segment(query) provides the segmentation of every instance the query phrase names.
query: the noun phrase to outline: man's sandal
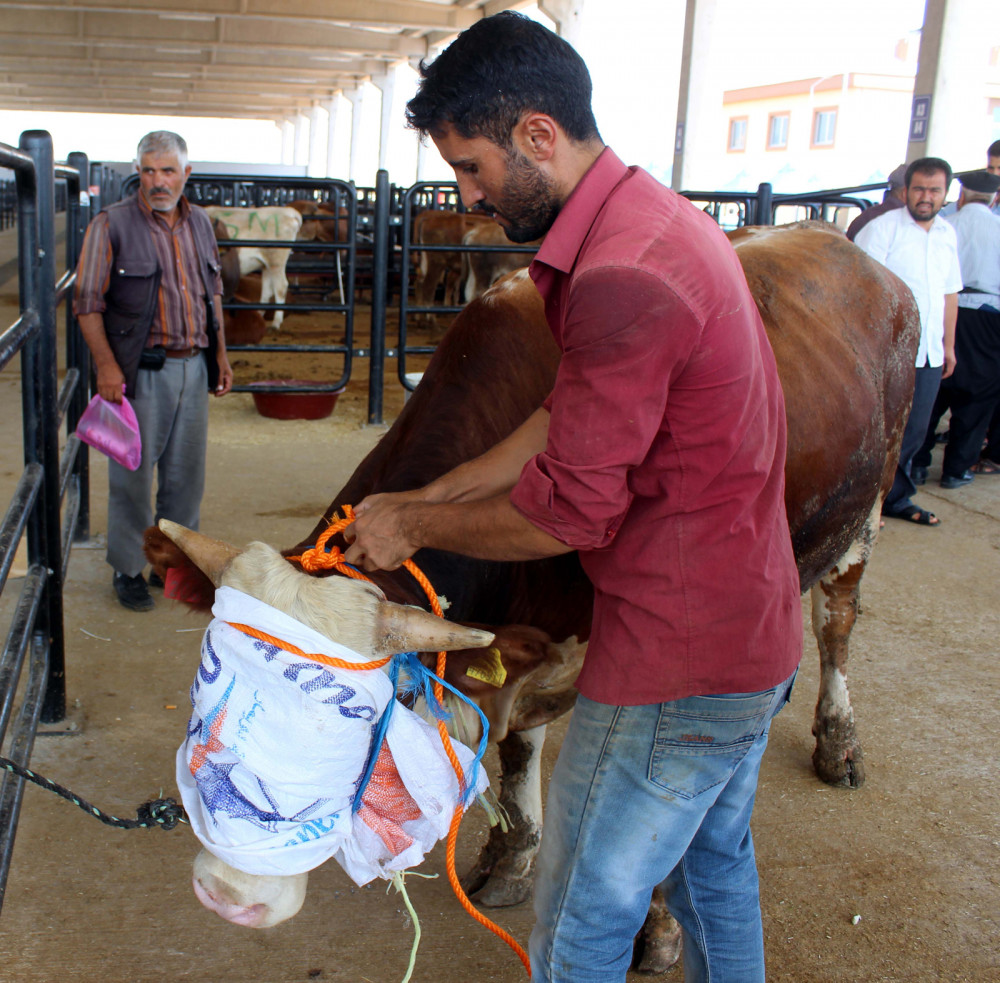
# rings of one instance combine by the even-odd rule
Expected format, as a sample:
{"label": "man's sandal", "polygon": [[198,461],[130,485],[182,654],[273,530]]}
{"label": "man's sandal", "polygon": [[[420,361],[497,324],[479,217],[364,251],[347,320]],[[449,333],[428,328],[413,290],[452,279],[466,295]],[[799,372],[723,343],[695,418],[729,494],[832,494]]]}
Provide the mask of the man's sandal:
{"label": "man's sandal", "polygon": [[933,527],[940,525],[940,521],[932,512],[911,505],[898,512],[887,512],[882,514],[888,517],[905,520],[915,524]]}
{"label": "man's sandal", "polygon": [[987,476],[990,475],[1000,475],[1000,464],[985,458],[980,460],[968,469],[974,474]]}

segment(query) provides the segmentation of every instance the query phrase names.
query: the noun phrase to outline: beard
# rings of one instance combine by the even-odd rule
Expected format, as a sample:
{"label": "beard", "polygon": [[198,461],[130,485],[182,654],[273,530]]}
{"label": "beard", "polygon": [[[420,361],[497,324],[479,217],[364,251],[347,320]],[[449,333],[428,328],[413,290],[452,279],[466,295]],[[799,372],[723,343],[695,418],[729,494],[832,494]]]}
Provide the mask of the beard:
{"label": "beard", "polygon": [[505,221],[499,223],[510,241],[520,244],[539,239],[551,228],[561,208],[562,203],[549,179],[518,151],[513,151],[508,155],[509,164],[501,192],[495,205],[480,206],[482,211],[494,216],[498,215]]}
{"label": "beard", "polygon": [[[145,195],[147,202],[152,210],[163,212],[171,212],[179,201],[180,195],[174,196],[169,188],[152,188],[149,193]],[[154,200],[153,194],[162,194],[168,196],[168,201],[158,200]]]}

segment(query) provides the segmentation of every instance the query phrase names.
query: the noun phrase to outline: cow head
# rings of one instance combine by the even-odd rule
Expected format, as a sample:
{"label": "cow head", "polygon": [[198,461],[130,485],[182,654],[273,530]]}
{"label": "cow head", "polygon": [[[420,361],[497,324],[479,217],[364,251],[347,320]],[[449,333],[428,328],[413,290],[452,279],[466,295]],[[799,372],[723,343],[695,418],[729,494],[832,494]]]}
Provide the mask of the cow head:
{"label": "cow head", "polygon": [[[296,569],[271,547],[257,542],[241,550],[164,519],[158,526],[217,587],[228,586],[256,598],[361,655],[371,658],[412,651],[454,650],[489,645],[495,636],[489,632],[453,624],[419,609],[389,602],[375,585],[346,578],[315,578]],[[297,913],[305,897],[307,874],[264,876],[242,872],[203,849],[196,860],[193,879],[195,893],[206,907],[233,923],[260,928],[277,924]]]}

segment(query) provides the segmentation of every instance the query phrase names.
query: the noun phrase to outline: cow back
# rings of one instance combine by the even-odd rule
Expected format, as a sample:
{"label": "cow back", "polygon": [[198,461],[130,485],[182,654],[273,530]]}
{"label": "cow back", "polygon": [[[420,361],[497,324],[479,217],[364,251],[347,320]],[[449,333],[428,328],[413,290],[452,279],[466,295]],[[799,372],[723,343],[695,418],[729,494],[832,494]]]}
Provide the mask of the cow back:
{"label": "cow back", "polygon": [[877,496],[890,488],[913,392],[915,354],[919,338],[919,319],[911,293],[898,278],[851,243],[832,225],[808,222],[788,226],[744,228],[730,234],[770,339],[784,392],[788,430],[786,470],[786,508],[803,591],[807,589],[843,557],[859,533]]}

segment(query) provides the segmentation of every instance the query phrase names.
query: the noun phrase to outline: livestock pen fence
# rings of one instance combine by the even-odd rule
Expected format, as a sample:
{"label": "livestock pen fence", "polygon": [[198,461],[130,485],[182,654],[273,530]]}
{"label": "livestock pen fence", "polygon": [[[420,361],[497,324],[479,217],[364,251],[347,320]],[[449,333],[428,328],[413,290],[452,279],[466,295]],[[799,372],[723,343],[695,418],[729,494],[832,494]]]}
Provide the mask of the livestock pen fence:
{"label": "livestock pen fence", "polygon": [[[27,568],[0,654],[0,751],[21,768],[29,763],[39,721],[56,722],[66,716],[65,640],[63,630],[63,585],[72,542],[87,532],[87,453],[75,436],[68,437],[60,451],[59,433],[63,419],[72,432],[87,397],[89,368],[77,331],[67,330],[66,369],[62,385],[57,386],[57,309],[71,291],[79,248],[87,219],[79,201],[89,173],[84,155],[72,155],[67,165],[54,164],[51,136],[39,130],[23,133],[18,148],[0,144],[0,164],[15,172],[19,316],[0,336],[0,370],[20,354],[22,413],[23,467],[0,527],[0,594],[5,593],[18,545],[26,538]],[[2,904],[23,790],[22,780],[5,771],[0,787],[0,900]],[[66,202],[65,270],[57,276],[55,215],[57,187],[62,187]]]}
{"label": "livestock pen fence", "polygon": [[[99,209],[135,189],[112,168],[77,153],[64,164],[54,163],[51,136],[43,131],[26,131],[17,148],[0,143],[0,166],[13,173],[13,223],[16,227],[19,317],[0,334],[0,371],[19,355],[22,398],[23,468],[0,528],[0,597],[10,602],[9,581],[18,547],[26,539],[27,571],[13,604],[0,658],[0,755],[27,768],[40,722],[57,723],[67,716],[66,642],[63,629],[63,590],[72,545],[89,539],[89,449],[75,437],[76,424],[92,392],[90,357],[68,304],[86,224]],[[382,423],[386,363],[395,362],[396,380],[408,390],[407,357],[431,353],[433,346],[409,344],[408,320],[417,314],[457,312],[459,306],[411,304],[415,259],[421,251],[530,253],[530,247],[419,244],[413,241],[414,217],[424,210],[462,210],[454,182],[422,182],[407,188],[393,186],[382,169],[373,188],[359,188],[347,180],[191,175],[187,191],[194,202],[240,207],[259,207],[305,200],[327,206],[324,220],[334,231],[322,241],[295,243],[290,273],[313,277],[322,274],[338,285],[335,302],[316,297],[316,287],[307,283],[299,300],[284,305],[233,303],[227,306],[329,312],[345,318],[344,341],[324,346],[267,345],[261,347],[344,359],[340,383],[348,380],[359,358],[369,361],[368,422]],[[885,190],[882,184],[795,195],[774,194],[766,183],[754,193],[684,192],[725,227],[812,218],[843,222],[836,209],[859,210],[872,203],[869,192]],[[0,908],[10,867],[24,780],[5,771],[0,786]],[[370,303],[371,332],[367,347],[355,341],[354,320],[360,294]],[[65,248],[62,269],[57,272],[57,196],[65,205]],[[59,385],[58,317],[61,308],[65,326],[64,376]],[[388,339],[389,303],[397,305],[398,334]],[[276,245],[276,240],[240,240],[240,245]]]}
{"label": "livestock pen fence", "polygon": [[[270,312],[328,312],[344,316],[344,340],[325,345],[263,344],[229,346],[235,351],[311,353],[321,359],[335,356],[343,360],[339,378],[331,383],[282,387],[286,393],[326,392],[340,388],[351,379],[353,359],[369,360],[368,423],[382,423],[386,362],[394,362],[396,380],[408,391],[415,385],[408,364],[411,357],[432,354],[435,345],[410,341],[413,317],[456,314],[463,304],[435,303],[414,304],[411,300],[418,256],[437,251],[459,256],[470,253],[524,253],[526,265],[535,248],[510,244],[499,246],[418,243],[414,238],[415,217],[425,210],[463,211],[456,182],[420,182],[404,189],[389,182],[387,171],[379,170],[374,188],[360,188],[349,182],[330,179],[253,177],[237,175],[192,175],[187,182],[187,195],[194,203],[248,209],[307,202],[326,207],[326,213],[312,217],[335,231],[320,241],[297,241],[286,269],[290,277],[315,277],[315,284],[295,287],[296,300],[263,304],[231,301],[223,306],[232,312],[250,308]],[[710,214],[726,231],[743,226],[781,224],[806,219],[826,221],[846,226],[846,218],[874,204],[872,193],[884,191],[885,184],[870,184],[833,190],[790,194],[774,192],[770,184],[761,183],[756,192],[684,191],[683,195]],[[371,295],[371,332],[368,346],[355,344],[356,309],[361,292]],[[304,293],[324,293],[323,281],[338,284],[338,304],[322,299],[303,299]],[[271,247],[281,244],[281,239],[239,239],[239,245]],[[388,312],[394,299],[397,318],[396,338],[388,337]],[[134,192],[139,182],[134,175],[123,184],[122,195]],[[236,385],[234,391],[254,392],[256,384]]]}

